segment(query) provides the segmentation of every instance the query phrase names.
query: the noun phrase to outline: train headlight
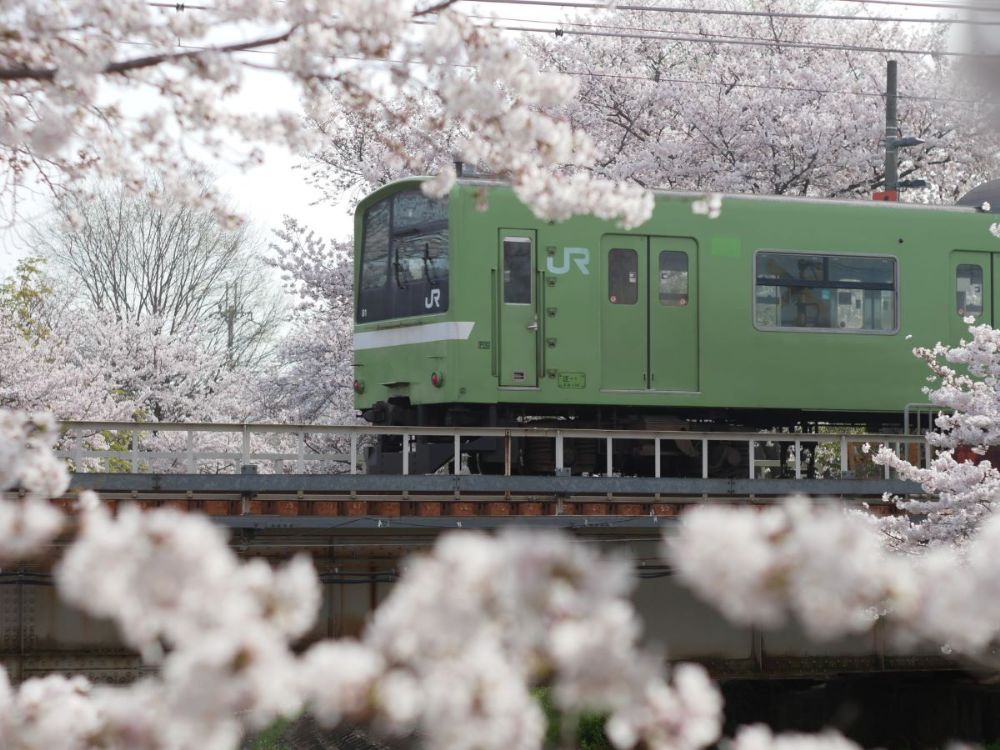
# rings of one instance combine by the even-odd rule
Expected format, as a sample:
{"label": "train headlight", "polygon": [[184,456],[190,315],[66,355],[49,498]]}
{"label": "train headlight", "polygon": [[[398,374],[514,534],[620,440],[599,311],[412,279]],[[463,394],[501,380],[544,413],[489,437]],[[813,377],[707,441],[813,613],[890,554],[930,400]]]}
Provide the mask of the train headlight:
{"label": "train headlight", "polygon": [[353,383],[353,388],[355,392],[360,395],[364,392],[365,388],[363,381],[355,379]]}
{"label": "train headlight", "polygon": [[431,375],[431,382],[433,386],[438,388],[442,386],[444,381],[444,377],[443,374],[437,371],[433,371]]}

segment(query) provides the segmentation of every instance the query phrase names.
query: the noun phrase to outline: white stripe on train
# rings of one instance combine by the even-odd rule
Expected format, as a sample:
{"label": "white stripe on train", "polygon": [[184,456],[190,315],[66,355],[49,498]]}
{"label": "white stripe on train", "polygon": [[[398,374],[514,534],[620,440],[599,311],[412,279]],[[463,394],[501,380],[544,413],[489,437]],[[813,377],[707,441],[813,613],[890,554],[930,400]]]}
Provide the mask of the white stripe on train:
{"label": "white stripe on train", "polygon": [[439,322],[379,330],[353,333],[354,348],[356,351],[412,344],[457,340],[467,340],[471,335],[475,322]]}

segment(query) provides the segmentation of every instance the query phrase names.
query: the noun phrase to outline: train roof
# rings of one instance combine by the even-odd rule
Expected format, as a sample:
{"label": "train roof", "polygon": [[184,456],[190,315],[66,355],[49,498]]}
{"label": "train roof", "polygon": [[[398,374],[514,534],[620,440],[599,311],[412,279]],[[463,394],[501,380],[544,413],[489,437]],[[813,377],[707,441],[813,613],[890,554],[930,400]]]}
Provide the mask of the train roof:
{"label": "train roof", "polygon": [[[650,188],[654,196],[668,199],[689,200],[701,199],[708,195],[718,195],[724,200],[736,200],[848,206],[890,207],[903,210],[942,211],[966,213],[1000,212],[1000,195],[997,196],[996,202],[991,204],[989,211],[984,211],[981,201],[974,203],[964,202],[955,205],[904,203],[893,201],[866,200],[855,198],[824,198],[818,197],[744,193],[729,193],[714,191],[678,191],[659,188]],[[464,177],[457,180],[459,185],[501,187],[511,185],[506,181],[482,177]],[[409,178],[415,180],[422,180],[427,178]]]}
{"label": "train roof", "polygon": [[[703,198],[707,195],[718,195],[724,200],[771,202],[780,202],[798,205],[834,205],[848,207],[868,207],[886,210],[947,212],[965,214],[1000,213],[1000,181],[994,181],[975,189],[966,195],[955,205],[903,203],[892,201],[881,201],[852,198],[829,198],[743,193],[727,193],[712,191],[676,191],[657,188],[650,189],[656,198],[691,201]],[[404,185],[422,182],[432,178],[417,175],[396,180],[380,187],[359,201],[358,208],[369,203],[386,193],[394,192]],[[463,176],[456,179],[456,184],[463,187],[511,187],[508,181],[485,176]],[[994,201],[981,199],[983,195],[996,196]]]}

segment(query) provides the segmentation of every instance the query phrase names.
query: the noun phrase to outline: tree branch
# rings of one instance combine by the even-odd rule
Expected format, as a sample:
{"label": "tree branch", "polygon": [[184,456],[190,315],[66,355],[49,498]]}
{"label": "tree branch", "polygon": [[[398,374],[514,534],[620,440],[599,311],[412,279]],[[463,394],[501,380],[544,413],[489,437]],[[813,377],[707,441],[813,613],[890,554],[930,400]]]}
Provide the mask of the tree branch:
{"label": "tree branch", "polygon": [[[298,27],[293,26],[282,33],[262,38],[215,47],[179,52],[155,54],[112,63],[101,70],[99,74],[123,74],[135,70],[153,67],[164,63],[197,57],[209,52],[226,53],[250,50],[273,45],[287,40]],[[0,68],[0,81],[36,80],[41,81],[53,81],[58,72],[59,68],[42,68],[18,67],[16,68]]]}

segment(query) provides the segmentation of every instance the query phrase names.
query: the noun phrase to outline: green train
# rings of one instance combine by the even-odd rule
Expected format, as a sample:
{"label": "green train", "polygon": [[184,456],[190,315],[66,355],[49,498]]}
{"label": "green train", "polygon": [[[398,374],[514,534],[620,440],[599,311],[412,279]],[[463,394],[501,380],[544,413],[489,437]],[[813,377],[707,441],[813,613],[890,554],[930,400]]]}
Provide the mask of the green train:
{"label": "green train", "polygon": [[[536,218],[507,185],[483,179],[461,179],[442,201],[426,198],[417,177],[388,184],[360,201],[355,214],[355,405],[371,423],[397,425],[553,425],[619,429],[804,428],[820,423],[866,424],[870,430],[898,430],[906,404],[924,401],[925,368],[912,354],[913,347],[961,338],[967,315],[991,324],[1000,310],[1000,242],[989,206],[928,207],[890,203],[726,195],[716,219],[691,210],[697,194],[657,193],[652,218],[632,231],[588,215],[553,224]],[[485,443],[475,451],[485,471],[497,465],[496,447]],[[376,469],[392,465],[393,445],[385,443],[371,460]],[[414,470],[434,470],[439,462],[429,447]],[[548,460],[522,447],[518,455],[523,466]],[[583,449],[575,467],[585,471],[592,457]]]}

